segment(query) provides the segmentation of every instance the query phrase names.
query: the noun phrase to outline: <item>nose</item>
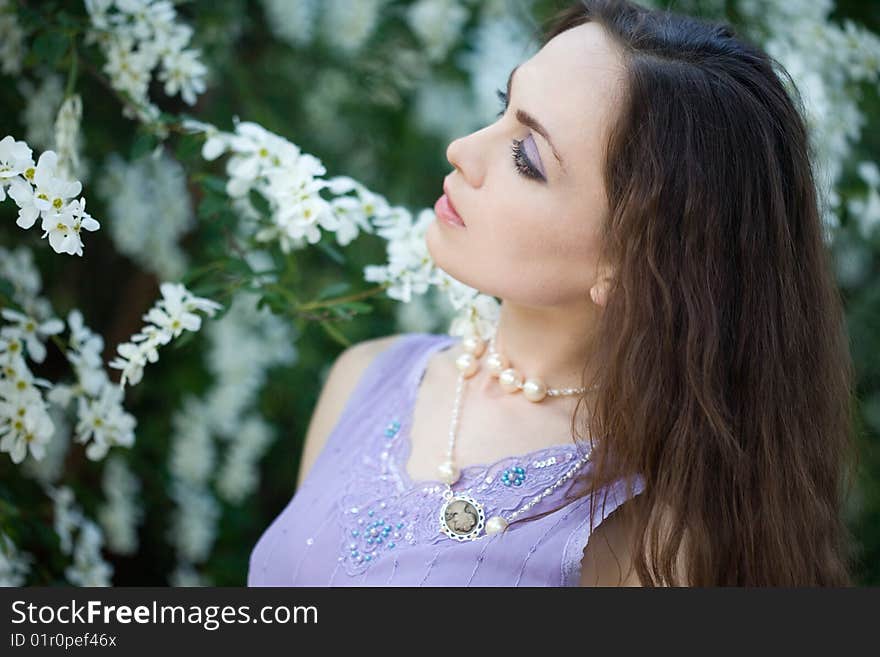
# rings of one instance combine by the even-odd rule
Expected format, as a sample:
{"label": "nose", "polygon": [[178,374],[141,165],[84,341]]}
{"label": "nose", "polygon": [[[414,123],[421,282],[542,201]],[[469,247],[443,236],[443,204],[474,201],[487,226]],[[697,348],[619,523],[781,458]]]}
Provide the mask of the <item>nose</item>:
{"label": "nose", "polygon": [[477,188],[482,185],[486,169],[486,161],[485,157],[487,150],[485,140],[489,126],[480,130],[454,140],[447,147],[446,156],[451,165],[463,176],[470,186]]}

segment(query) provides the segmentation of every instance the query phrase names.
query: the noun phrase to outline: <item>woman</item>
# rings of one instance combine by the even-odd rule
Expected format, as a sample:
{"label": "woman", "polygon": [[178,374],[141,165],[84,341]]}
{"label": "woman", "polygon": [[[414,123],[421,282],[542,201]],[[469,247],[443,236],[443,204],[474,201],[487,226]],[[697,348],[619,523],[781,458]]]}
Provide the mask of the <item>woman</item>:
{"label": "woman", "polygon": [[[805,125],[767,55],[735,35],[730,27],[643,8],[633,3],[592,0],[577,3],[554,20],[538,53],[515,69],[502,96],[505,108],[494,124],[451,143],[446,154],[453,167],[425,239],[436,264],[455,278],[503,301],[489,360],[482,342],[413,333],[364,342],[343,353],[332,369],[310,425],[300,475],[302,486],[250,555],[249,585],[669,585],[848,586],[848,535],[841,517],[843,486],[851,457],[851,364],[840,302],[824,244]],[[543,396],[543,381],[563,394]]]}

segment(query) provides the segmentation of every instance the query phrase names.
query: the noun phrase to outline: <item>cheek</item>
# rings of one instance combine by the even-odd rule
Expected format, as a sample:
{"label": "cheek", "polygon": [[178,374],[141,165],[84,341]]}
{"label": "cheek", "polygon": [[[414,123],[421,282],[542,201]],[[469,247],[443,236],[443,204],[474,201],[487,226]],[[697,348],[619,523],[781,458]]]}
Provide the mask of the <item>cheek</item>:
{"label": "cheek", "polygon": [[595,235],[583,218],[576,218],[571,209],[550,203],[540,204],[523,200],[517,204],[510,204],[511,199],[505,199],[506,212],[490,215],[498,218],[487,226],[488,234],[478,242],[487,247],[475,267],[482,271],[481,278],[492,281],[493,294],[511,301],[531,305],[558,305],[584,298],[590,284],[590,272],[595,251]]}

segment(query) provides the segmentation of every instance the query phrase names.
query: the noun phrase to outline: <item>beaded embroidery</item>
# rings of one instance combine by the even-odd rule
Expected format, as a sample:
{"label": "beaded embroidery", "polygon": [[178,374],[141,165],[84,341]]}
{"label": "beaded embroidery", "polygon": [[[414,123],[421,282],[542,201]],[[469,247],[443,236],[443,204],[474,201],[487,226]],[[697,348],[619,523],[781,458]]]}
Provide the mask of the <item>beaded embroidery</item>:
{"label": "beaded embroidery", "polygon": [[[407,437],[398,440],[400,424],[396,418],[382,426],[382,440],[375,444],[368,440],[362,457],[355,465],[339,502],[339,514],[344,530],[338,559],[351,577],[362,573],[387,553],[418,543],[429,544],[453,544],[437,530],[437,513],[443,501],[439,494],[444,489],[441,481],[409,482],[401,474],[408,445]],[[478,494],[487,515],[507,515],[557,481],[577,458],[576,449],[568,445],[556,445],[522,456],[508,457],[488,466],[480,465],[467,466],[461,470],[461,477],[454,487],[455,492]],[[552,494],[533,508],[532,513],[544,503],[554,499]],[[519,464],[524,462],[532,464],[525,467]]]}
{"label": "beaded embroidery", "polygon": [[[411,482],[405,470],[411,445],[409,439],[414,401],[409,397],[408,406],[400,412],[406,415],[404,435],[400,434],[404,423],[394,412],[377,427],[368,431],[350,470],[337,504],[337,519],[343,528],[337,560],[350,576],[361,574],[386,555],[416,544],[440,544],[445,550],[460,544],[438,532],[437,515],[443,501],[440,494],[445,485],[440,481]],[[526,454],[509,457],[487,465],[473,465],[462,468],[460,478],[453,487],[455,493],[467,493],[479,497],[487,518],[496,515],[506,516],[557,482],[581,454],[575,445],[555,445]],[[428,357],[438,349],[451,344],[448,340],[442,340],[413,355],[406,372],[423,376]],[[556,497],[564,494],[569,486],[562,486],[529,510],[527,517],[541,512],[545,504],[554,505]],[[504,533],[485,538],[492,541]],[[517,531],[515,522],[507,531]]]}

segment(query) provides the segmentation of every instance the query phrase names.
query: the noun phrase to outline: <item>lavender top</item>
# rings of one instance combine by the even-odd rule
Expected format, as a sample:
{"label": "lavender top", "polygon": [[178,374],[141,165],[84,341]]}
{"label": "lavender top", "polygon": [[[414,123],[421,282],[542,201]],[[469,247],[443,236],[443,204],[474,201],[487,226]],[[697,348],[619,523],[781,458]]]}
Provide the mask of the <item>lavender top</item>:
{"label": "lavender top", "polygon": [[[523,514],[502,533],[462,542],[447,537],[438,529],[443,486],[441,481],[411,482],[405,469],[409,454],[409,432],[415,400],[431,353],[450,347],[461,338],[442,334],[408,333],[398,338],[367,367],[324,447],[292,499],[260,537],[250,556],[247,585],[255,586],[578,586],[583,550],[589,537],[589,495],[566,503],[559,509],[538,519],[523,521],[559,505],[574,480],[569,480]],[[584,452],[572,442],[512,456],[492,464],[464,467],[453,491],[468,491],[484,506],[486,518],[509,515],[557,481]],[[596,493],[594,525],[598,524],[627,499],[624,478]],[[519,479],[501,476],[519,465],[524,472]],[[635,495],[643,490],[643,479],[637,476],[633,484]],[[593,466],[589,460],[580,473]]]}

